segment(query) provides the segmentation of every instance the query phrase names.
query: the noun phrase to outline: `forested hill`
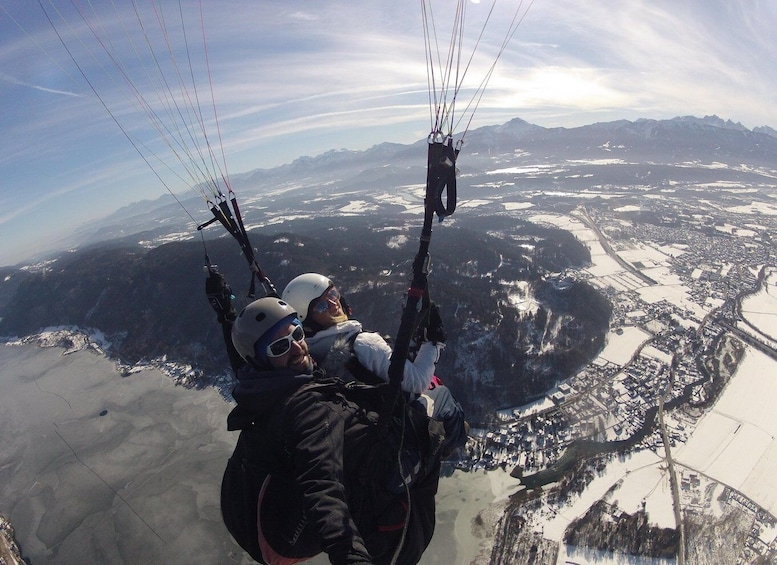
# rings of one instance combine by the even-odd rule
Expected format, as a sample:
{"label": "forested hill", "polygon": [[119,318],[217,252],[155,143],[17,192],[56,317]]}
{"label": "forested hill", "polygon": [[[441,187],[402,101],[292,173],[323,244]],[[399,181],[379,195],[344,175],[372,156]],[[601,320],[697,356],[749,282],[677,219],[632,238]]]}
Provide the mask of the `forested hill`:
{"label": "forested hill", "polygon": [[[523,403],[589,360],[602,345],[610,316],[610,304],[587,284],[560,276],[567,267],[579,267],[590,261],[589,250],[568,233],[506,218],[490,217],[488,236],[479,225],[446,224],[435,233],[430,284],[433,299],[440,304],[450,339],[438,373],[455,390],[475,422],[498,407]],[[228,367],[220,330],[204,294],[204,249],[200,240],[164,244],[152,250],[119,242],[66,254],[37,272],[19,271],[7,275],[0,288],[2,313],[1,336],[24,336],[51,326],[70,325],[101,330],[112,342],[111,352],[132,363],[166,356],[168,361],[187,363],[203,369],[203,383]],[[410,265],[418,245],[418,233],[397,220],[378,221],[373,217],[368,221],[358,218],[337,218],[296,224],[292,232],[274,232],[269,228],[250,234],[258,260],[280,292],[289,280],[302,272],[315,271],[330,275],[346,294],[355,316],[368,328],[393,337],[398,329],[403,295],[407,288]],[[207,242],[209,257],[225,273],[241,305],[251,279],[246,263],[233,240],[224,238]],[[524,312],[515,305],[519,286],[536,307]]]}

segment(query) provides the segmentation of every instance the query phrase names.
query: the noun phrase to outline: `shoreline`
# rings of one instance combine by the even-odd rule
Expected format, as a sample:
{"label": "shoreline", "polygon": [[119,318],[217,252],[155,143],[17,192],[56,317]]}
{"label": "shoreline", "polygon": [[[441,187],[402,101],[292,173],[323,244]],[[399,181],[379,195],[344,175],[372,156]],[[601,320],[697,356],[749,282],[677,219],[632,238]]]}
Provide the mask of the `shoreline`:
{"label": "shoreline", "polygon": [[[0,508],[14,525],[23,554],[34,563],[94,562],[97,549],[91,544],[114,545],[98,561],[111,564],[144,558],[176,564],[177,555],[210,556],[218,562],[250,563],[227,533],[221,521],[218,498],[221,476],[237,436],[226,431],[225,418],[232,405],[216,386],[199,389],[184,386],[157,367],[146,365],[129,370],[108,356],[102,346],[85,331],[59,327],[22,340],[9,338],[3,342],[3,397],[0,401],[0,422],[3,450],[0,454]],[[495,524],[509,495],[518,490],[519,481],[499,469],[479,472],[454,471],[452,476],[441,478],[437,499],[437,528],[420,565],[465,565],[488,562]],[[172,545],[180,548],[172,558],[169,552]],[[476,518],[482,523],[473,529]]]}
{"label": "shoreline", "polygon": [[33,563],[111,563],[144,562],[187,563],[198,561],[248,563],[220,520],[219,481],[237,437],[226,430],[225,420],[230,407],[216,391],[199,391],[180,387],[160,371],[148,368],[123,378],[112,361],[91,351],[69,351],[27,343],[17,347],[0,347],[3,369],[0,379],[4,393],[0,397],[0,509],[13,525],[22,554]]}
{"label": "shoreline", "polygon": [[211,388],[217,390],[229,402],[233,379],[229,371],[221,374],[212,374],[204,385],[200,380],[202,372],[187,364],[168,362],[166,356],[132,364],[123,360],[120,355],[112,351],[112,342],[108,340],[103,332],[93,329],[87,329],[76,326],[53,326],[45,328],[39,332],[20,338],[16,336],[0,336],[0,345],[12,346],[31,345],[46,348],[56,347],[64,350],[62,354],[64,356],[83,351],[87,351],[97,354],[114,363],[117,371],[123,377],[146,370],[158,370],[171,379],[177,384],[186,388],[201,390]]}

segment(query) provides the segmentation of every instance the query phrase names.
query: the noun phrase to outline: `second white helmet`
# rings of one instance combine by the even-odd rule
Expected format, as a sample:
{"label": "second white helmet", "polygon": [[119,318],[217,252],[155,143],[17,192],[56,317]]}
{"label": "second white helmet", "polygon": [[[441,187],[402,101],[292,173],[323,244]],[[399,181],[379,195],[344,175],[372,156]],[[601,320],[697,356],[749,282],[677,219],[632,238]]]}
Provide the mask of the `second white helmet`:
{"label": "second white helmet", "polygon": [[296,277],[289,282],[282,293],[282,299],[294,308],[298,315],[300,321],[304,322],[307,317],[310,303],[321,296],[325,292],[334,284],[329,278],[323,275],[315,273],[306,273]]}

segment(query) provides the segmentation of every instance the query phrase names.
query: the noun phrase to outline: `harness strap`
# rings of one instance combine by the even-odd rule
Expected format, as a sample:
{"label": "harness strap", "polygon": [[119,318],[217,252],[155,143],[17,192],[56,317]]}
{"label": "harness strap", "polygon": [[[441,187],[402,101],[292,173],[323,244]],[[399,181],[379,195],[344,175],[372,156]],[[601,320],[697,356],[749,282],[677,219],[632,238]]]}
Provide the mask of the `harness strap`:
{"label": "harness strap", "polygon": [[[409,288],[389,366],[389,379],[391,393],[380,415],[379,428],[382,433],[387,433],[390,416],[399,397],[405,361],[408,357],[411,339],[418,327],[420,310],[419,303],[430,304],[427,276],[430,262],[429,248],[431,240],[433,216],[436,212],[440,220],[454,212],[456,205],[456,159],[458,155],[458,149],[454,149],[452,137],[437,131],[430,134],[428,140],[427,171],[426,191],[424,202],[424,221],[419,242],[419,249],[413,262],[411,287]],[[447,205],[443,205],[441,195],[447,190]]]}
{"label": "harness strap", "polygon": [[235,194],[230,188],[229,192],[230,196],[229,200],[220,193],[219,203],[208,202],[214,218],[198,226],[199,231],[216,221],[220,222],[223,226],[236,240],[240,246],[242,252],[248,263],[251,274],[249,285],[248,298],[254,298],[256,294],[256,286],[258,281],[263,291],[263,296],[280,297],[273,285],[255,258],[254,252],[249,240]]}

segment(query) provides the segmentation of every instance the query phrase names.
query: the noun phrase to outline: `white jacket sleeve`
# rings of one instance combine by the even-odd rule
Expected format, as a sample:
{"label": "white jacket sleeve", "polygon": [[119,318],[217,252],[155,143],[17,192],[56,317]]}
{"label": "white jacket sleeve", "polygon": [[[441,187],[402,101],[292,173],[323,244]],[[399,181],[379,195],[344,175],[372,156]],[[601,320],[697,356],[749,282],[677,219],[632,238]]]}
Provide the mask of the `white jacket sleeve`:
{"label": "white jacket sleeve", "polygon": [[[406,360],[401,390],[413,393],[420,393],[428,388],[435,371],[435,365],[438,361],[440,352],[444,345],[425,342],[420,347],[414,363]],[[389,381],[389,368],[392,351],[390,347],[379,334],[372,332],[361,332],[354,341],[354,351],[359,362],[366,368],[384,380]]]}

